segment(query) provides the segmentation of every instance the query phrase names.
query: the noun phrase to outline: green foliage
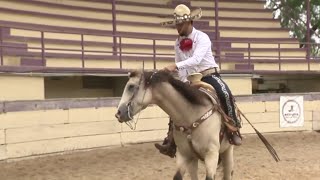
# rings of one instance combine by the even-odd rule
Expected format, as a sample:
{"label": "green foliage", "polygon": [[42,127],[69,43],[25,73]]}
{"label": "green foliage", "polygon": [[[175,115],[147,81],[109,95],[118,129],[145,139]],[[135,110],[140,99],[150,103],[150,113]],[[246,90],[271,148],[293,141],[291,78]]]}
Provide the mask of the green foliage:
{"label": "green foliage", "polygon": [[[298,38],[301,43],[307,42],[307,27],[306,23],[307,15],[306,0],[267,0],[267,8],[272,9],[275,18],[279,18],[281,23],[282,27],[288,27],[291,31],[292,37]],[[310,33],[310,43],[319,42],[320,37],[319,33],[320,25],[320,0],[310,0],[310,14],[311,12],[310,25],[311,30]],[[318,54],[316,49],[313,48],[312,51],[314,54]]]}

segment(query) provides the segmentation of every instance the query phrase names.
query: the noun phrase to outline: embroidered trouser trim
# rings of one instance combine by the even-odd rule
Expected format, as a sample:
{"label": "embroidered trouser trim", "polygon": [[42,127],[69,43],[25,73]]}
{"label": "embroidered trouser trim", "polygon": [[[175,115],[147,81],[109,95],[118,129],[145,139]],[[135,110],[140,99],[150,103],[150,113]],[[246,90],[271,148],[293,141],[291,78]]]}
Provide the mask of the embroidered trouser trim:
{"label": "embroidered trouser trim", "polygon": [[241,127],[240,121],[237,118],[237,116],[235,110],[235,106],[232,93],[227,85],[221,78],[218,74],[213,74],[213,75],[202,78],[201,80],[212,85],[216,91],[222,107],[224,111],[228,116],[232,118],[233,122],[236,127]]}

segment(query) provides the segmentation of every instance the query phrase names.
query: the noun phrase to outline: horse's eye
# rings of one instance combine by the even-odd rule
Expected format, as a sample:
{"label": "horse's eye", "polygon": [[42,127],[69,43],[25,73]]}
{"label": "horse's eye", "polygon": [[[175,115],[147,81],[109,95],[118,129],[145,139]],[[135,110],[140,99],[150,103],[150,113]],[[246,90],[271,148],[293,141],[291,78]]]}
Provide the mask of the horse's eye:
{"label": "horse's eye", "polygon": [[128,90],[132,92],[134,90],[135,86],[133,85],[129,85],[128,88]]}

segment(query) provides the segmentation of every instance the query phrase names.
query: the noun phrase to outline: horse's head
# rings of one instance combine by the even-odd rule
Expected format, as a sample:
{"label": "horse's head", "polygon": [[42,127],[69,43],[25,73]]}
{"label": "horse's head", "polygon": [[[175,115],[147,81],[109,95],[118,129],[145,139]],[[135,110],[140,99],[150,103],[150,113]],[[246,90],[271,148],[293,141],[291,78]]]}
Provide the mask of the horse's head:
{"label": "horse's head", "polygon": [[151,102],[152,98],[151,90],[148,85],[147,87],[146,78],[147,76],[141,71],[137,71],[129,73],[129,79],[125,87],[119,104],[118,107],[117,113],[115,115],[119,122],[126,122],[132,120],[134,115],[135,115],[148,106]]}

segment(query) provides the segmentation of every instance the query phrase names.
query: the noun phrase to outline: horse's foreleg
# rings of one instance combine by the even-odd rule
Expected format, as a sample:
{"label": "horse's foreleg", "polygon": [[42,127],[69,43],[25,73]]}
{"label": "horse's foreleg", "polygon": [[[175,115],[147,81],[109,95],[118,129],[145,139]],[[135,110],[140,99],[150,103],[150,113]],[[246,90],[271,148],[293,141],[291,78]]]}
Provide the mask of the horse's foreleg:
{"label": "horse's foreleg", "polygon": [[190,175],[191,179],[192,180],[198,180],[198,173],[197,175],[198,169],[198,160],[199,159],[195,158],[191,160],[190,160],[188,164],[188,171]]}
{"label": "horse's foreleg", "polygon": [[186,158],[181,155],[179,151],[177,151],[176,154],[176,158],[177,170],[175,175],[173,179],[174,180],[182,180],[185,173],[186,172],[187,164],[188,163]]}
{"label": "horse's foreleg", "polygon": [[224,174],[224,180],[230,180],[232,179],[233,171],[233,147],[235,146],[230,146],[222,155],[222,162]]}
{"label": "horse's foreleg", "polygon": [[218,161],[219,154],[218,149],[212,149],[206,154],[205,158],[206,174],[206,180],[213,180],[214,178],[215,173],[216,173]]}

